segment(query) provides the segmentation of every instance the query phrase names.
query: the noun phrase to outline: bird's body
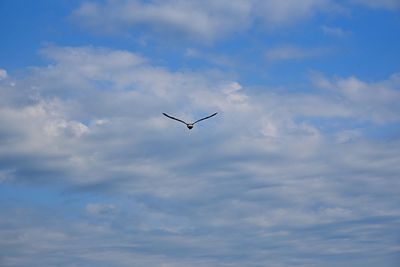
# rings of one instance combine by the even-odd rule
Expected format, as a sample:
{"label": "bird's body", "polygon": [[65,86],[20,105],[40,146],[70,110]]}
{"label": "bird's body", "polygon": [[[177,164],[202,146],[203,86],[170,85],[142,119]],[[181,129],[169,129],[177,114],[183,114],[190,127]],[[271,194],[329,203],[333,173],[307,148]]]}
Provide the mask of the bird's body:
{"label": "bird's body", "polygon": [[196,123],[201,121],[212,117],[218,114],[216,113],[215,113],[211,115],[200,119],[192,123],[187,123],[184,121],[171,116],[165,113],[163,113],[163,115],[169,118],[180,122],[185,124],[186,125],[188,129],[192,129]]}

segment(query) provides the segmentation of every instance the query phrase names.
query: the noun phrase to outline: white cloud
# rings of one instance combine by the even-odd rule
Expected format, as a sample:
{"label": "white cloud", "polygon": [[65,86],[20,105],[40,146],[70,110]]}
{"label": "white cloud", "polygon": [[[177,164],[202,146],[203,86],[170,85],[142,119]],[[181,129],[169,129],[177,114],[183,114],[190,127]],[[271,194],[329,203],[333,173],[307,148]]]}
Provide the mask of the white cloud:
{"label": "white cloud", "polygon": [[400,99],[400,91],[397,89],[400,83],[399,74],[393,74],[388,80],[384,81],[367,83],[353,76],[346,78],[338,78],[331,80],[318,74],[313,77],[315,85],[321,88],[327,89],[334,93],[335,95],[340,96],[342,102],[344,103],[352,109],[353,116],[373,121],[378,123],[393,122],[400,120],[398,105],[397,104]]}
{"label": "white cloud", "polygon": [[0,67],[0,80],[2,80],[6,78],[7,78],[7,71],[5,69],[1,69]]}
{"label": "white cloud", "polygon": [[294,23],[311,17],[315,14],[322,11],[335,11],[335,6],[333,2],[329,0],[311,0],[301,1],[289,0],[285,1],[273,0],[268,0],[266,1],[253,1],[254,14],[260,18],[265,22],[265,27],[270,28]]}
{"label": "white cloud", "polygon": [[[171,72],[148,63],[145,59],[126,51],[115,51],[89,47],[71,48],[52,47],[41,52],[52,59],[54,63],[44,68],[37,68],[22,82],[17,81],[14,89],[4,83],[2,91],[1,134],[7,142],[2,144],[3,157],[18,150],[20,157],[53,157],[57,168],[53,170],[62,173],[61,177],[76,185],[85,185],[93,183],[112,183],[116,190],[153,193],[160,196],[182,195],[186,197],[201,192],[205,185],[199,182],[186,184],[184,176],[190,168],[184,168],[182,176],[176,174],[172,180],[159,181],[159,177],[169,176],[174,169],[182,164],[186,166],[196,165],[196,161],[203,162],[202,153],[209,150],[214,151],[216,161],[224,153],[235,155],[264,155],[287,152],[289,148],[300,158],[312,157],[329,136],[324,136],[317,126],[297,119],[302,118],[322,118],[326,119],[345,118],[381,123],[400,120],[398,109],[399,92],[395,89],[398,85],[398,75],[394,75],[386,81],[367,83],[353,77],[330,80],[322,76],[315,75],[313,82],[316,87],[328,89],[324,94],[279,94],[268,92],[256,95],[237,82],[215,73]],[[184,127],[162,117],[161,112],[167,112],[191,121],[210,112],[219,112],[219,115],[192,130],[189,140]],[[175,140],[182,139],[183,143],[175,147],[162,144],[171,138]],[[170,162],[158,161],[168,156],[173,147],[175,152],[174,160]],[[209,143],[201,143],[210,135],[216,135],[219,139]],[[187,151],[186,147],[201,146],[191,152],[192,157],[186,158]],[[9,164],[10,169],[20,168],[23,161]],[[140,159],[141,150],[148,151],[149,159]],[[184,183],[179,189],[170,190],[173,183]],[[347,137],[334,137],[343,143]],[[126,177],[137,177],[132,182]],[[18,173],[11,172],[18,180]],[[125,158],[137,158],[135,162]],[[155,147],[161,150],[155,154]],[[199,176],[204,170],[197,170]],[[29,86],[31,81],[36,87]]]}
{"label": "white cloud", "polygon": [[248,22],[248,17],[250,12],[251,6],[247,1],[200,1],[177,1],[173,0],[163,1],[152,1],[148,2],[133,0],[131,1],[109,1],[105,4],[101,4],[93,2],[85,2],[80,8],[74,12],[74,16],[82,20],[86,25],[96,27],[100,26],[104,29],[112,31],[127,28],[134,26],[142,26],[149,27],[158,34],[183,34],[195,39],[209,41],[219,37],[219,35],[239,29],[247,28]]}
{"label": "white cloud", "polygon": [[162,1],[158,0],[150,1],[142,1],[138,0],[122,1],[118,0],[101,3],[91,1],[83,3],[78,9],[74,11],[73,15],[86,26],[104,31],[119,31],[128,29],[132,27],[145,27],[162,36],[173,35],[182,35],[203,42],[211,42],[234,32],[244,31],[257,21],[261,22],[265,30],[292,24],[300,20],[306,19],[321,11],[331,11],[335,9],[334,4],[329,0],[286,1],[270,0],[265,1],[255,0],[247,1],[241,0],[235,1],[219,0],[193,1],[172,0]]}
{"label": "white cloud", "polygon": [[[100,198],[78,206],[63,204],[63,211],[35,206],[27,213],[6,203],[0,225],[13,225],[13,229],[0,228],[0,254],[5,265],[61,266],[73,256],[83,261],[82,266],[131,266],[133,261],[139,266],[160,266],[165,263],[175,266],[229,266],[240,250],[239,265],[292,266],[297,263],[287,259],[304,259],[304,255],[312,254],[314,261],[323,263],[326,255],[352,256],[356,253],[375,256],[376,251],[389,254],[396,241],[392,233],[400,212],[398,203],[399,140],[376,141],[363,138],[364,129],[341,125],[335,119],[363,120],[375,127],[399,119],[398,96],[399,77],[396,73],[384,81],[368,82],[353,77],[329,79],[322,75],[315,75],[310,86],[320,88],[318,92],[301,93],[292,91],[254,90],[220,72],[171,71],[153,64],[132,52],[88,47],[52,47],[41,51],[53,62],[45,67],[32,68],[23,78],[15,78],[15,87],[0,81],[1,104],[0,117],[0,180],[9,184],[30,183],[33,192],[40,185],[59,183]],[[182,125],[164,118],[161,113],[167,112],[190,120],[215,111],[220,114],[189,131]],[[76,209],[85,215],[78,218],[68,215],[68,209]],[[340,125],[328,131],[322,128],[332,120]],[[385,242],[372,242],[386,234]],[[343,239],[336,233],[345,233]]]}
{"label": "white cloud", "polygon": [[[165,185],[184,182],[184,177],[178,176],[171,180],[162,181],[156,186],[148,182],[170,175],[175,166],[182,164],[190,166],[200,159],[203,152],[212,149],[217,159],[221,153],[246,154],[281,153],[292,146],[299,158],[312,156],[329,137],[321,133],[317,125],[304,121],[298,121],[299,118],[321,118],[328,119],[345,118],[380,123],[398,121],[400,113],[396,104],[400,98],[398,90],[398,75],[394,75],[386,81],[367,83],[353,77],[330,80],[320,75],[313,76],[314,87],[328,89],[320,94],[296,94],[267,92],[255,95],[244,86],[217,73],[172,72],[152,65],[137,55],[126,51],[114,51],[95,48],[52,48],[42,51],[55,62],[47,67],[34,69],[22,84],[18,80],[16,85],[21,91],[4,84],[2,92],[1,133],[9,141],[3,144],[3,155],[16,151],[25,157],[36,155],[59,157],[64,159],[57,164],[60,172],[75,166],[67,176],[71,183],[83,184],[115,181],[114,185],[123,190],[141,190],[159,195],[181,194],[187,196],[194,192],[201,191],[203,184],[186,184],[182,191],[167,190]],[[191,121],[210,112],[219,112],[219,115],[192,130],[190,140],[184,127],[162,117],[161,112],[167,112]],[[154,147],[160,147],[169,139],[183,139],[182,144],[174,148],[176,155],[171,163],[157,161],[169,155],[169,146],[154,155]],[[222,138],[207,144],[200,143],[211,134]],[[150,159],[139,160],[142,148],[149,151]],[[191,147],[200,145],[199,149],[191,152],[192,157],[188,158],[185,146]],[[338,140],[343,142],[349,138],[343,132]],[[127,177],[136,177],[134,184],[128,183]],[[133,162],[125,160],[134,157],[139,159]],[[29,86],[29,82],[35,83],[36,87]],[[114,175],[121,178],[110,180]],[[350,134],[354,129],[346,129]],[[81,175],[86,179],[76,179]],[[91,174],[91,170],[100,170]]]}

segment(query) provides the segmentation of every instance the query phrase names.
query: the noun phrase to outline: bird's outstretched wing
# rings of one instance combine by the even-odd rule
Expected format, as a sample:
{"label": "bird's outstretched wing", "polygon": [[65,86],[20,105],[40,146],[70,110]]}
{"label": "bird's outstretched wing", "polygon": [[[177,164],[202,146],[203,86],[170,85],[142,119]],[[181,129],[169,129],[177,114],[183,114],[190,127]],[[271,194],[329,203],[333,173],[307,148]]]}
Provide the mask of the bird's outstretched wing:
{"label": "bird's outstretched wing", "polygon": [[218,114],[216,113],[215,113],[211,115],[200,119],[194,122],[193,124],[194,124],[203,120],[213,117],[214,116]]}
{"label": "bird's outstretched wing", "polygon": [[171,116],[165,113],[162,113],[163,115],[169,118],[183,123],[187,125],[188,124],[184,121]]}

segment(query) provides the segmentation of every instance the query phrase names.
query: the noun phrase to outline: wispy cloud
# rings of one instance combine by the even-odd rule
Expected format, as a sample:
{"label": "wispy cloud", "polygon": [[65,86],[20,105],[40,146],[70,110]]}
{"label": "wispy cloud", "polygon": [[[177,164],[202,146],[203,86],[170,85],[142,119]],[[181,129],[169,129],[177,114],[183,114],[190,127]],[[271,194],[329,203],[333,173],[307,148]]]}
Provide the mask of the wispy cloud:
{"label": "wispy cloud", "polygon": [[264,29],[271,29],[292,24],[298,21],[308,18],[321,11],[331,11],[335,9],[331,0],[286,1],[284,2],[275,0],[261,1],[257,0],[245,1],[228,1],[224,0],[210,1],[175,1],[171,0],[165,1],[142,1],[138,0],[122,1],[117,0],[101,3],[90,1],[83,3],[78,9],[74,11],[73,16],[85,26],[103,31],[124,31],[132,27],[145,27],[150,29],[158,35],[181,35],[190,39],[207,43],[236,32],[241,32],[247,30],[258,21],[262,23]]}
{"label": "wispy cloud", "polygon": [[384,81],[369,83],[360,80],[355,77],[343,78],[338,78],[332,81],[320,75],[317,74],[312,77],[316,86],[330,90],[341,97],[343,101],[352,106],[353,111],[358,118],[365,118],[365,116],[370,120],[380,123],[400,120],[400,116],[398,116],[397,103],[400,99],[400,93],[397,88],[400,81],[399,74],[392,74],[388,80]]}
{"label": "wispy cloud", "polygon": [[[152,37],[167,39],[174,39],[178,37],[204,44],[209,44],[237,33],[242,33],[255,28],[268,32],[274,30],[292,26],[299,22],[311,19],[318,14],[340,14],[349,9],[353,3],[371,8],[381,8],[395,11],[399,9],[400,5],[397,0],[387,0],[383,1],[373,0],[354,0],[349,3],[331,0],[315,0],[299,1],[289,0],[285,1],[271,0],[255,0],[243,1],[211,0],[199,1],[189,0],[185,1],[167,0],[163,1],[157,0],[148,1],[138,0],[115,0],[113,1],[85,1],[72,13],[72,17],[78,24],[101,33],[127,33],[142,29],[134,32],[145,38]],[[325,34],[343,37],[350,33],[336,27],[331,27],[323,25],[322,30]]]}
{"label": "wispy cloud", "polygon": [[331,49],[319,47],[321,48],[305,48],[293,45],[282,45],[269,49],[265,54],[266,58],[269,60],[275,61],[288,60],[298,60],[312,58],[319,57],[329,52],[330,50]]}
{"label": "wispy cloud", "polygon": [[132,0],[130,1],[110,1],[104,4],[93,2],[87,2],[81,5],[79,9],[74,12],[74,16],[88,26],[96,28],[100,27],[106,30],[113,31],[117,31],[137,26],[141,26],[148,27],[157,34],[166,35],[171,34],[178,35],[182,34],[191,38],[207,42],[216,38],[220,35],[229,32],[246,28],[248,25],[249,14],[251,9],[251,4],[246,1],[237,1],[233,2],[225,1],[204,1],[200,2],[196,1],[144,1]]}
{"label": "wispy cloud", "polygon": [[0,80],[5,79],[7,77],[7,73],[6,70],[2,69],[0,69]]}
{"label": "wispy cloud", "polygon": [[337,37],[343,37],[351,35],[351,32],[349,31],[343,30],[342,28],[336,27],[332,27],[324,25],[322,25],[321,28],[322,32],[327,35]]}

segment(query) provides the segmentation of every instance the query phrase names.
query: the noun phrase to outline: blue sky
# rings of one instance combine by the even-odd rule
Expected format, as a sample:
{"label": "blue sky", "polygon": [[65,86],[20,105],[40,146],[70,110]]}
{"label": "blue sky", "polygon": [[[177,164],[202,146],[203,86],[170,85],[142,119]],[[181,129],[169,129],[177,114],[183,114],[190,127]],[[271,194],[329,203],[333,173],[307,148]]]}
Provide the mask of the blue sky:
{"label": "blue sky", "polygon": [[[177,0],[39,1],[1,0],[0,6],[0,162],[0,266],[20,266],[196,266],[261,266],[398,266],[400,259],[400,48],[400,2],[396,0],[310,0],[304,1],[284,0],[221,0],[207,1]],[[184,125],[161,116],[163,112],[191,121],[218,111],[217,116],[198,124],[189,132]]]}

